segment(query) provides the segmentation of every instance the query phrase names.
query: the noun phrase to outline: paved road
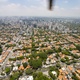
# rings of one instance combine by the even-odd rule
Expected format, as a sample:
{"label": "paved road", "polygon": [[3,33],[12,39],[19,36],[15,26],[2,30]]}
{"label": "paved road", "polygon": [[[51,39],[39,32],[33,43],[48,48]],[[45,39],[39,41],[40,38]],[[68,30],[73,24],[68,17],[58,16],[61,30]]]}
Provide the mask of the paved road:
{"label": "paved road", "polygon": [[[6,64],[8,61],[11,56],[12,58],[14,47],[13,49],[9,51],[9,54],[6,58],[2,64],[0,68],[0,73],[1,75],[2,69],[4,69],[6,65]],[[21,35],[17,40],[17,41],[16,43],[18,44],[17,45],[19,44],[17,42],[20,40],[21,39]]]}
{"label": "paved road", "polygon": [[5,68],[6,64],[11,56],[12,56],[13,53],[13,49],[11,52],[10,50],[8,55],[2,64],[0,68],[0,73],[3,71],[1,70]]}

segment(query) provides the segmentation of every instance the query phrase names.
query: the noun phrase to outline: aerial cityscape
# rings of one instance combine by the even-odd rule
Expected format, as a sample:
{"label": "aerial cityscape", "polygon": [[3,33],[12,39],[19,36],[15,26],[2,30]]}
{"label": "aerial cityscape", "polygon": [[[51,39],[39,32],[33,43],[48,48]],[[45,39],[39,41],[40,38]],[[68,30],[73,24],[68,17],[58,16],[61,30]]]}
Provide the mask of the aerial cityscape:
{"label": "aerial cityscape", "polygon": [[0,80],[80,80],[80,0],[0,0]]}
{"label": "aerial cityscape", "polygon": [[80,19],[70,18],[58,18],[40,17],[18,17],[14,16],[16,17],[0,17],[0,80],[80,80]]}

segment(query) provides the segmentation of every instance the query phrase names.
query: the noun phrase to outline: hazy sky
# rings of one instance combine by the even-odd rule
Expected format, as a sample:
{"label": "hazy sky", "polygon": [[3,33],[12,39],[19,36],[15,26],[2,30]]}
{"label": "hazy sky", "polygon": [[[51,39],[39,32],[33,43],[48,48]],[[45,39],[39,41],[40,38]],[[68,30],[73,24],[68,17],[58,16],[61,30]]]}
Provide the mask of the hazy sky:
{"label": "hazy sky", "polygon": [[55,17],[80,17],[80,0],[55,0],[55,5],[53,11],[49,11],[48,8],[48,7],[47,3],[48,5],[47,1],[49,0],[0,0],[0,16],[48,16],[52,17],[50,16]]}

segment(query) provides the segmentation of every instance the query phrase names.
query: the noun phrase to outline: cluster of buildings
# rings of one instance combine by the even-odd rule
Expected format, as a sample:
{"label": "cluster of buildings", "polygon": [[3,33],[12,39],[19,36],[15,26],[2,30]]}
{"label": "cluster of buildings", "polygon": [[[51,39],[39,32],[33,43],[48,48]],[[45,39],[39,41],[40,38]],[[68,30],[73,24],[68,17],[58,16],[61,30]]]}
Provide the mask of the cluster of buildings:
{"label": "cluster of buildings", "polygon": [[[5,19],[1,20],[5,22],[5,26],[0,24],[0,44],[2,47],[3,51],[1,55],[0,56],[0,78],[4,79],[3,80],[7,77],[9,78],[9,75],[12,75],[14,72],[19,71],[23,71],[23,75],[19,77],[19,80],[33,80],[33,75],[25,75],[24,71],[27,69],[32,69],[32,67],[29,63],[30,58],[29,56],[33,54],[31,53],[35,51],[36,53],[37,54],[41,52],[46,52],[44,51],[52,50],[51,54],[47,54],[47,58],[44,64],[42,64],[41,70],[43,74],[50,77],[50,74],[49,76],[47,67],[48,69],[51,66],[56,66],[58,62],[60,66],[60,68],[58,68],[59,74],[59,76],[56,71],[52,71],[52,74],[57,76],[57,79],[55,80],[73,80],[73,73],[75,74],[78,79],[80,79],[80,50],[76,48],[76,45],[80,45],[80,36],[79,32],[78,34],[73,33],[75,34],[69,33],[72,31],[68,28],[70,27],[65,26],[62,24],[60,23],[67,23],[68,21],[63,22],[65,21],[64,20],[61,22],[61,20],[55,20],[51,19],[51,23],[49,19],[49,22],[45,17],[44,19],[40,18],[35,18],[35,20],[32,18],[29,19],[29,20],[25,18],[22,18],[22,20],[18,18],[19,19],[14,18],[16,19],[15,21],[11,18],[8,22],[7,22],[3,20]],[[6,67],[10,67],[12,68],[8,76],[7,73],[6,75],[5,69]],[[32,51],[33,47],[32,48],[32,43],[36,44],[35,45],[35,47],[33,51]],[[25,63],[27,64],[26,69],[23,65],[23,63]],[[4,74],[5,72],[6,76],[2,75],[3,72]],[[9,21],[10,25],[6,25]],[[44,69],[46,69],[45,71],[44,73]],[[12,22],[10,20],[12,19]],[[15,24],[13,24],[14,21]],[[58,58],[57,56],[58,54]],[[14,27],[11,27],[12,26]],[[76,56],[78,57],[75,57]]]}

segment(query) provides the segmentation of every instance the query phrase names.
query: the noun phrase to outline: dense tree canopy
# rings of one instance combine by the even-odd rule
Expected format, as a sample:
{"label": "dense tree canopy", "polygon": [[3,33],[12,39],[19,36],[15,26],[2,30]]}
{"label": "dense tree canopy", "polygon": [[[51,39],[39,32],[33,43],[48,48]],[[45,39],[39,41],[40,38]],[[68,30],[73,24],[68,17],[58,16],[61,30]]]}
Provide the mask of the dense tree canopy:
{"label": "dense tree canopy", "polygon": [[15,72],[10,76],[10,80],[18,80],[18,79],[22,74],[22,72]]}
{"label": "dense tree canopy", "polygon": [[23,62],[23,67],[26,68],[28,64],[25,62],[24,64]]}
{"label": "dense tree canopy", "polygon": [[44,76],[42,72],[37,72],[39,73],[35,73],[33,74],[34,80],[53,80],[49,78],[45,75]]}
{"label": "dense tree canopy", "polygon": [[15,47],[17,45],[15,44],[8,44],[4,47],[10,48],[8,47]]}
{"label": "dense tree canopy", "polygon": [[1,45],[0,46],[0,56],[2,52],[3,51]]}
{"label": "dense tree canopy", "polygon": [[55,71],[57,73],[57,77],[59,75],[59,71],[57,67],[58,66],[51,66],[50,68],[49,66],[49,71]]}
{"label": "dense tree canopy", "polygon": [[31,75],[33,72],[33,70],[31,69],[26,69],[25,73],[28,75]]}
{"label": "dense tree canopy", "polygon": [[45,52],[48,54],[52,54],[54,51],[50,49]]}
{"label": "dense tree canopy", "polygon": [[76,47],[80,52],[80,45],[76,45]]}
{"label": "dense tree canopy", "polygon": [[79,79],[74,72],[73,74],[72,72],[72,79],[75,80],[79,80]]}
{"label": "dense tree canopy", "polygon": [[10,73],[11,69],[10,67],[6,67],[5,70],[6,74],[8,75]]}
{"label": "dense tree canopy", "polygon": [[30,60],[29,63],[32,67],[33,69],[37,69],[41,67],[42,65],[42,60],[40,59],[33,59],[35,60]]}
{"label": "dense tree canopy", "polygon": [[42,60],[47,59],[47,54],[43,52],[44,53],[39,53],[38,55]]}

